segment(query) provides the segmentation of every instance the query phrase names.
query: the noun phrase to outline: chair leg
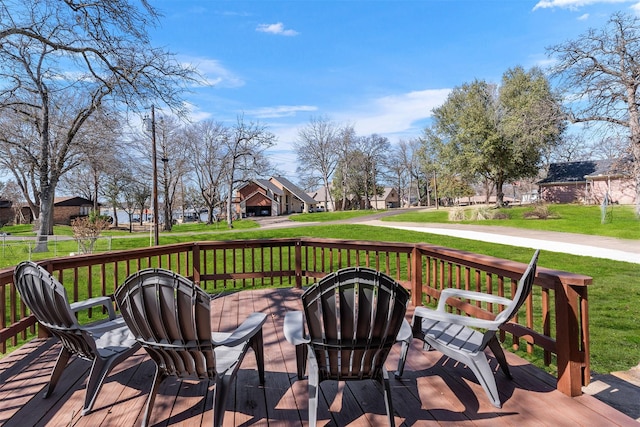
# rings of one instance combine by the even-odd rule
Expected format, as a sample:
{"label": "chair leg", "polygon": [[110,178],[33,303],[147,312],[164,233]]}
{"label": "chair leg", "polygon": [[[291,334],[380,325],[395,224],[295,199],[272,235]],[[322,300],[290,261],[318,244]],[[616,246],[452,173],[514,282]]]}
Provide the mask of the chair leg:
{"label": "chair leg", "polygon": [[87,382],[86,388],[85,401],[81,414],[85,415],[91,412],[97,397],[106,377],[112,368],[114,359],[107,359],[107,360],[96,357],[93,362]]}
{"label": "chair leg", "polygon": [[409,342],[403,340],[402,344],[400,356],[397,369],[395,373],[395,377],[399,378],[402,377],[409,349]]}
{"label": "chair leg", "polygon": [[384,396],[386,409],[388,417],[389,425],[391,427],[395,427],[394,411],[393,408],[391,395],[391,391],[388,373],[386,369],[383,366],[382,371],[383,378],[382,379],[384,390]]}
{"label": "chair leg", "polygon": [[308,349],[307,345],[304,344],[295,346],[296,356],[297,375],[300,380],[304,378],[304,374],[306,370],[307,355]]}
{"label": "chair leg", "polygon": [[319,371],[317,362],[314,355],[309,352],[309,357],[308,364],[309,369],[308,386],[309,402],[308,409],[309,427],[316,427],[317,423],[318,396],[319,394]]}
{"label": "chair leg", "polygon": [[160,384],[166,379],[166,375],[161,374],[159,369],[156,364],[156,370],[153,381],[152,386],[147,399],[144,416],[143,415],[142,427],[148,427],[149,423],[150,416],[152,411],[156,395],[158,391]]}
{"label": "chair leg", "polygon": [[259,375],[260,385],[264,385],[265,381],[264,358],[264,354],[263,337],[262,328],[250,339],[250,345],[253,349],[256,359]]}
{"label": "chair leg", "polygon": [[509,366],[506,360],[505,354],[503,349],[496,337],[495,336],[488,342],[488,346],[496,358],[504,374],[510,379],[512,379],[512,376],[509,370]]}
{"label": "chair leg", "polygon": [[218,427],[222,426],[223,421],[226,409],[226,402],[230,387],[231,384],[235,376],[235,370],[233,374],[218,374],[216,378],[215,387],[213,397],[213,426]]}
{"label": "chair leg", "polygon": [[44,398],[48,398],[53,392],[70,358],[71,354],[67,349],[63,346],[58,356],[55,364],[51,374],[49,383],[44,395]]}
{"label": "chair leg", "polygon": [[470,358],[467,364],[475,375],[493,405],[498,408],[501,408],[501,403],[494,375],[484,352],[481,352]]}

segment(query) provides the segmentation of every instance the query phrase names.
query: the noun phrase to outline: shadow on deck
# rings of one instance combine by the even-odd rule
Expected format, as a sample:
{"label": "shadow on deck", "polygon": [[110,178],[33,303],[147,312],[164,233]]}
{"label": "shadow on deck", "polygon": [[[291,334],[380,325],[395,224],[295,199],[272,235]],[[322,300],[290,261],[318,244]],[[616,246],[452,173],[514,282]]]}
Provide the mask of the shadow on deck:
{"label": "shadow on deck", "polygon": [[[459,426],[546,425],[564,426],[587,425],[591,426],[638,425],[635,420],[590,395],[570,398],[556,390],[554,378],[511,353],[506,353],[514,379],[510,381],[499,371],[496,376],[503,403],[503,409],[494,408],[469,370],[436,352],[423,352],[414,340],[403,379],[391,379],[393,401],[397,425],[438,425],[445,423]],[[116,368],[104,384],[93,412],[80,417],[89,363],[74,358],[52,396],[43,400],[42,395],[59,348],[54,339],[39,340],[29,343],[0,361],[0,424],[7,426],[139,426],[155,367],[143,349]],[[212,301],[212,326],[216,331],[234,328],[249,312],[260,311],[270,315],[264,327],[266,383],[264,387],[259,387],[254,355],[247,354],[226,406],[225,426],[273,425],[298,426],[307,424],[307,380],[297,381],[294,348],[284,340],[281,329],[286,311],[300,309],[300,289],[270,289],[230,293]],[[371,381],[340,383],[328,381],[322,384],[319,411],[319,425],[344,426],[369,426],[386,425],[386,418],[382,393]],[[191,426],[212,425],[212,385],[190,381],[179,382],[169,379],[163,383],[157,397],[151,421],[155,426],[186,425]],[[395,370],[399,352],[398,344],[389,357],[387,367],[391,373]]]}

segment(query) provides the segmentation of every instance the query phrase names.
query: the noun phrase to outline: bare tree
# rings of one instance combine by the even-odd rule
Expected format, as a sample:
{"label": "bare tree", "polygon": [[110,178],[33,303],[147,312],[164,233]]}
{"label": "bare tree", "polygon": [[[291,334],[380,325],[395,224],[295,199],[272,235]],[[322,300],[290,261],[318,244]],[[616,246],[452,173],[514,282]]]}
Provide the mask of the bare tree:
{"label": "bare tree", "polygon": [[189,172],[190,166],[189,155],[185,149],[184,144],[184,131],[178,120],[172,116],[161,118],[156,125],[157,132],[158,154],[162,163],[162,169],[160,175],[160,181],[163,193],[164,225],[164,230],[169,232],[172,228],[173,208],[177,189],[180,183],[181,177]]}
{"label": "bare tree", "polygon": [[180,96],[185,88],[185,82],[194,78],[193,71],[178,63],[170,53],[151,46],[147,33],[149,26],[157,22],[158,14],[145,0],[141,3],[124,0],[93,2],[77,2],[73,0],[8,0],[0,3],[0,82],[0,116],[21,118],[36,136],[33,143],[26,145],[24,139],[0,138],[3,144],[19,151],[32,166],[30,172],[37,183],[35,193],[39,198],[39,221],[37,251],[47,251],[47,235],[53,234],[53,205],[56,188],[62,175],[77,165],[73,157],[78,151],[78,137],[87,122],[104,103],[123,103],[130,108],[136,109],[152,100],[161,101],[177,111],[185,110]]}
{"label": "bare tree", "polygon": [[[83,128],[81,133],[76,138],[79,153],[77,165],[60,177],[60,186],[75,195],[81,196],[93,201],[93,210],[97,212],[99,208],[99,196],[105,193],[104,182],[112,174],[120,175],[123,169],[123,148],[120,142],[122,134],[121,130],[122,126],[117,113],[113,111],[106,112],[104,108],[100,108],[92,115]],[[117,216],[114,223],[117,227]]]}
{"label": "bare tree", "polygon": [[225,153],[225,147],[229,146],[230,134],[229,129],[219,122],[208,120],[193,125],[188,128],[186,134],[186,147],[191,160],[195,178],[195,183],[208,211],[208,224],[212,224],[214,216],[214,210],[223,203],[221,189],[225,185],[224,180],[226,170]]}
{"label": "bare tree", "polygon": [[378,174],[381,168],[386,163],[386,156],[390,148],[390,143],[387,138],[376,134],[372,134],[366,137],[362,137],[358,139],[357,149],[360,153],[360,158],[362,159],[361,168],[363,176],[362,182],[364,186],[365,209],[371,208],[371,198],[376,199],[381,193],[381,189],[378,185]]}
{"label": "bare tree", "polygon": [[640,124],[639,95],[640,79],[637,74],[640,67],[640,18],[619,12],[612,15],[603,29],[591,29],[576,39],[548,48],[549,55],[556,57],[557,62],[552,69],[567,94],[571,94],[571,109],[568,114],[571,121],[575,123],[588,122],[611,124],[627,129],[633,158],[633,173],[636,189],[636,215],[640,216]]}
{"label": "bare tree", "polygon": [[320,174],[324,186],[328,193],[330,204],[335,206],[330,190],[330,180],[335,170],[338,163],[339,155],[337,147],[339,139],[339,127],[325,117],[320,118],[312,117],[309,123],[298,132],[298,139],[294,144],[294,148],[296,152],[298,163],[304,166],[309,172],[314,171]]}
{"label": "bare tree", "polygon": [[267,130],[266,126],[256,122],[245,122],[243,116],[239,116],[236,123],[232,129],[224,147],[225,153],[224,162],[226,166],[225,173],[227,192],[226,197],[227,201],[226,212],[228,228],[233,228],[233,194],[238,183],[245,183],[252,177],[270,169],[269,163],[263,152],[274,144],[275,136]]}
{"label": "bare tree", "polygon": [[392,148],[391,152],[387,160],[387,168],[389,172],[391,181],[394,183],[398,193],[399,200],[402,207],[402,201],[406,200],[410,201],[411,196],[412,178],[411,173],[413,152],[411,150],[411,145],[405,140],[400,140],[396,146]]}
{"label": "bare tree", "polygon": [[[340,177],[339,181],[340,189],[340,194],[342,199],[341,206],[341,210],[346,210],[349,196],[349,191],[350,173],[352,169],[348,167],[354,150],[355,150],[358,139],[354,128],[351,124],[342,128],[339,132],[339,136],[336,147],[338,154],[338,164],[341,165],[340,170]],[[327,187],[325,185],[325,191],[328,191]],[[325,193],[325,201],[327,200],[327,196]],[[327,211],[327,207],[325,205],[325,211]]]}

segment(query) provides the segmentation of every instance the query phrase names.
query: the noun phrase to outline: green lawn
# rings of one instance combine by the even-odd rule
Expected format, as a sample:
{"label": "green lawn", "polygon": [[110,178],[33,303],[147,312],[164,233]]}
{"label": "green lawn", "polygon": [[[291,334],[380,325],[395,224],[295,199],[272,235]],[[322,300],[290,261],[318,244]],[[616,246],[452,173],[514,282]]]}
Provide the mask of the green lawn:
{"label": "green lawn", "polygon": [[[593,372],[603,373],[629,369],[640,362],[640,312],[637,308],[637,303],[640,299],[640,265],[603,259],[570,255],[543,251],[538,264],[544,267],[589,275],[594,278],[594,283],[589,288],[591,359]],[[339,224],[330,222],[343,219],[344,213],[314,213],[306,215],[330,221],[326,224],[291,228],[259,229],[254,221],[245,220],[236,222],[232,231],[226,229],[226,225],[210,226],[199,224],[187,224],[175,227],[171,233],[160,233],[161,244],[200,240],[218,240],[296,237],[304,236],[377,241],[424,242],[528,263],[533,252],[529,249],[411,231],[352,224]],[[571,222],[580,222],[584,233],[608,235],[615,229],[619,228],[618,223],[624,223],[626,230],[624,237],[637,238],[640,224],[633,216],[633,210],[615,206],[613,220],[610,224],[599,224],[599,208],[566,206],[553,206],[560,218],[556,220],[530,220],[518,219],[515,214],[508,220],[492,221],[491,224],[514,226],[525,224],[532,229],[537,223],[542,228],[553,222],[556,228],[543,228],[558,231],[572,231]],[[421,212],[417,211],[389,217],[393,221],[403,220],[415,222],[444,222],[448,216],[445,210]],[[141,233],[135,238],[126,233],[123,237],[114,236],[111,241],[112,249],[127,249],[150,246],[149,233]],[[57,253],[34,254],[35,259],[49,258],[74,251],[76,246],[74,241],[58,242]],[[3,266],[11,266],[26,258],[28,254],[21,253],[0,257]],[[509,212],[518,212],[523,208],[510,208]],[[352,211],[360,215],[364,211]]]}
{"label": "green lawn", "polygon": [[[567,205],[547,205],[553,217],[546,219],[532,219],[524,217],[527,212],[531,212],[535,208],[531,206],[516,206],[498,210],[509,218],[503,219],[473,221],[469,220],[457,221],[455,223],[466,224],[506,226],[520,228],[565,232],[630,239],[640,239],[640,221],[636,218],[633,206],[613,206],[608,209],[603,224],[601,208],[597,206]],[[443,209],[437,210],[433,209],[416,209],[396,215],[385,217],[382,221],[393,221],[431,223],[449,223],[449,209]],[[479,208],[465,207],[466,218],[470,218],[472,211]]]}
{"label": "green lawn", "polygon": [[305,213],[291,215],[290,219],[297,222],[326,222],[344,220],[371,215],[375,213],[385,212],[382,210],[375,211],[369,210],[352,210],[348,211],[328,212]]}

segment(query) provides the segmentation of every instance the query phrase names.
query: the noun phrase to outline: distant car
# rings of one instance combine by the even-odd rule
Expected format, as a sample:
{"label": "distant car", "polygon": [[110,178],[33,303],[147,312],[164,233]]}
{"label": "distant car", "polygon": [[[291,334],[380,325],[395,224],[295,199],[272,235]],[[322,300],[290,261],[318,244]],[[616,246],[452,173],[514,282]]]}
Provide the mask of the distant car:
{"label": "distant car", "polygon": [[316,206],[314,210],[313,208],[313,212],[323,212],[325,211],[324,206]]}

